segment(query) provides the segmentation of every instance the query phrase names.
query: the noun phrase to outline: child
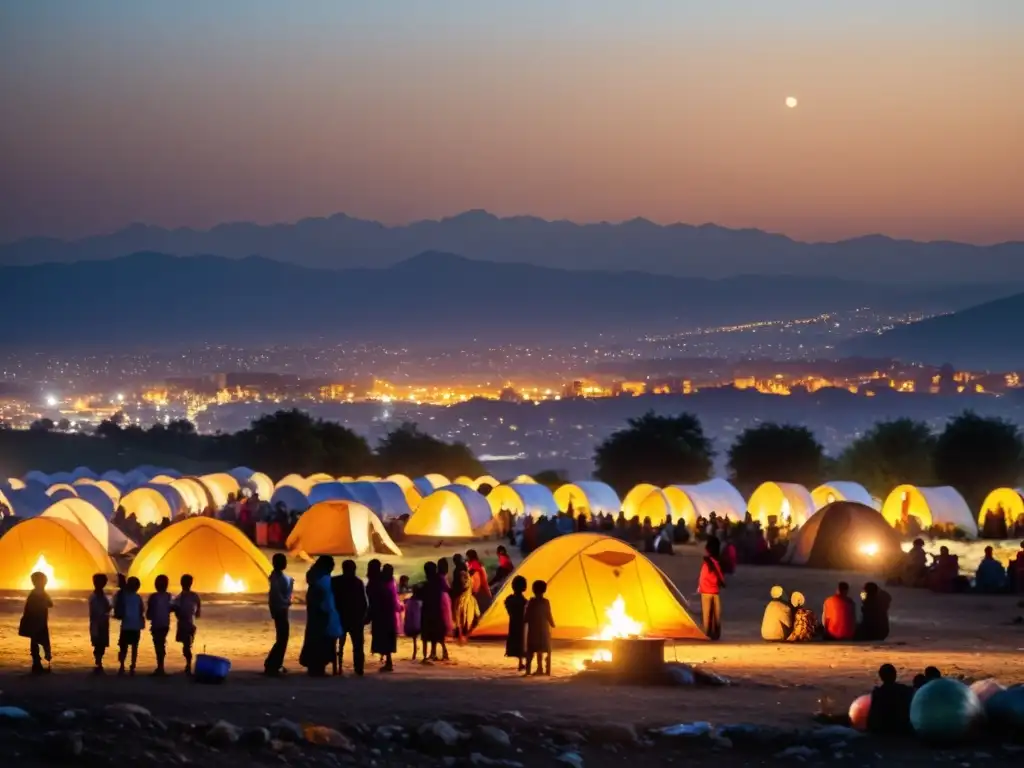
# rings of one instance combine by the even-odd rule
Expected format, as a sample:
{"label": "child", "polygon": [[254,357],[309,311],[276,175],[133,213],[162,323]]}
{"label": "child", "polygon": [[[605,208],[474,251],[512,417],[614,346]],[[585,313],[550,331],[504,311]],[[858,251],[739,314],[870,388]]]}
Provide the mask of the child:
{"label": "child", "polygon": [[[422,623],[423,589],[420,585],[412,590],[411,597],[405,602],[404,635],[412,640],[413,647],[412,660],[416,660]],[[426,649],[424,645],[424,658],[426,655]]]}
{"label": "child", "polygon": [[410,579],[408,575],[401,575],[398,582],[398,594],[401,596],[405,596],[411,594]]}
{"label": "child", "polygon": [[110,616],[112,609],[111,603],[104,591],[108,581],[106,574],[94,574],[93,579],[94,591],[88,600],[90,641],[92,646],[95,663],[94,674],[104,674],[102,660],[109,643]]}
{"label": "child", "polygon": [[457,569],[455,576],[458,584],[454,620],[456,637],[460,645],[465,644],[472,630],[480,618],[480,608],[472,589],[472,576],[466,568]]}
{"label": "child", "polygon": [[[31,574],[31,581],[34,588],[27,597],[19,629],[19,636],[29,639],[32,664],[31,670],[32,674],[42,674],[49,671],[49,664],[51,660],[51,650],[48,626],[48,610],[54,604],[46,591],[47,577],[44,573],[38,571]],[[41,663],[40,648],[48,665],[45,669]]]}
{"label": "child", "polygon": [[516,658],[518,663],[517,671],[523,671],[525,667],[524,659],[526,655],[525,640],[525,627],[526,611],[528,602],[525,593],[527,586],[527,582],[524,576],[515,576],[512,581],[513,594],[506,598],[504,605],[509,617],[508,632],[505,653],[506,658]]}
{"label": "child", "polygon": [[198,595],[192,591],[193,577],[185,573],[180,579],[181,593],[173,600],[173,610],[177,616],[177,626],[176,641],[182,644],[182,651],[185,661],[185,675],[192,675],[192,649],[196,632],[196,620],[201,617],[201,601]]}
{"label": "child", "polygon": [[126,582],[124,590],[119,593],[115,600],[120,602],[121,616],[114,615],[121,620],[121,625],[119,637],[119,668],[118,675],[125,675],[125,663],[130,648],[131,656],[129,675],[134,676],[137,663],[138,649],[141,633],[145,627],[144,604],[138,593],[141,585],[138,577],[129,577]]}
{"label": "child", "polygon": [[537,675],[551,676],[551,628],[555,627],[549,601],[544,597],[547,587],[546,582],[539,580],[533,583],[533,591],[534,597],[530,599],[526,609],[525,618],[527,631],[526,642],[526,662],[525,675],[530,676],[533,658],[536,654],[538,661]]}
{"label": "child", "polygon": [[156,592],[149,596],[147,603],[146,616],[150,623],[150,629],[154,645],[157,667],[152,675],[160,677],[166,674],[164,666],[166,654],[166,644],[170,626],[171,604],[171,598],[168,593],[169,581],[167,575],[158,575],[154,581]]}

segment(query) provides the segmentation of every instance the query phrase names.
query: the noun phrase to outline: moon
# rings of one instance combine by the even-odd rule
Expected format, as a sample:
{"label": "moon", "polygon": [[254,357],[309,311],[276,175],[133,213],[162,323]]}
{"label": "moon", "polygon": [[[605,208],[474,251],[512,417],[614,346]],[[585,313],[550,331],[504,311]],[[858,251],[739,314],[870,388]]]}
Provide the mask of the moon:
{"label": "moon", "polygon": [[785,103],[788,108],[792,109],[798,106],[798,99],[792,96],[790,96],[785,99]]}

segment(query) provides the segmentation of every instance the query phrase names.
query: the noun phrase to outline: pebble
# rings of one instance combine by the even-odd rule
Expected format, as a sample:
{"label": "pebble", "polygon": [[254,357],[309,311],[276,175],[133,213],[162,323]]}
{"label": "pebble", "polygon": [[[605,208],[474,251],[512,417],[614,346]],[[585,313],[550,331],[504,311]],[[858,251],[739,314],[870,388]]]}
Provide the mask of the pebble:
{"label": "pebble", "polygon": [[270,732],[267,728],[259,727],[251,728],[243,732],[239,741],[245,746],[253,748],[261,748],[270,744],[271,740],[271,736]]}
{"label": "pebble", "polygon": [[210,745],[218,747],[226,747],[231,746],[239,742],[242,734],[242,729],[224,720],[219,720],[207,731],[205,739]]}
{"label": "pebble", "polygon": [[285,718],[281,718],[270,724],[269,728],[273,738],[285,742],[300,742],[304,740],[303,730],[299,724]]}
{"label": "pebble", "polygon": [[495,759],[485,756],[477,752],[473,752],[470,756],[469,760],[471,765],[486,768],[523,768],[523,764],[517,761],[502,759]]}
{"label": "pebble", "polygon": [[436,720],[422,724],[417,731],[417,736],[422,746],[432,750],[439,750],[450,749],[456,746],[466,736],[445,720]]}
{"label": "pebble", "polygon": [[324,726],[308,726],[303,732],[306,740],[312,744],[331,748],[351,753],[355,751],[354,743],[346,736],[337,730]]}
{"label": "pebble", "polygon": [[511,740],[507,732],[495,726],[487,725],[478,725],[475,730],[473,736],[474,741],[481,746],[499,750],[507,750],[511,748]]}
{"label": "pebble", "polygon": [[789,759],[806,760],[816,758],[819,754],[818,750],[802,745],[797,745],[786,748],[773,756],[777,759]]}
{"label": "pebble", "polygon": [[566,752],[557,756],[556,760],[561,763],[571,766],[573,768],[583,768],[583,759],[579,753],[575,752]]}
{"label": "pebble", "polygon": [[611,722],[606,724],[600,728],[591,730],[588,736],[592,742],[598,744],[635,744],[638,740],[636,729],[632,724]]}

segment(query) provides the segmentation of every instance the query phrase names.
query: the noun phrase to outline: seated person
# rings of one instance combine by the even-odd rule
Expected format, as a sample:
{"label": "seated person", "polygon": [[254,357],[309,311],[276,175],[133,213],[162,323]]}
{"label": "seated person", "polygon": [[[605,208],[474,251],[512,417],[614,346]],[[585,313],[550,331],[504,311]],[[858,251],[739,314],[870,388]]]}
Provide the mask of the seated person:
{"label": "seated person", "polygon": [[771,642],[781,642],[787,640],[793,628],[794,620],[793,606],[789,602],[783,599],[784,591],[782,587],[777,585],[771,589],[771,599],[764,612],[761,628],[761,635],[764,640]]}
{"label": "seated person", "polygon": [[849,584],[845,582],[840,582],[836,593],[825,600],[822,621],[825,640],[848,641],[853,640],[856,634],[856,610],[854,602],[849,596]]}
{"label": "seated person", "polygon": [[959,572],[958,560],[955,556],[951,555],[947,546],[941,546],[939,555],[935,559],[929,577],[929,588],[933,591],[947,593],[953,591],[955,582]]}
{"label": "seated person", "polygon": [[1005,590],[1006,582],[1006,572],[1000,562],[993,557],[993,546],[987,546],[984,551],[984,556],[977,569],[975,580],[975,587],[978,592],[989,594],[1001,593]]}
{"label": "seated person", "polygon": [[918,538],[913,541],[912,549],[905,554],[901,578],[903,585],[914,587],[921,586],[925,583],[927,576],[927,557],[922,539]]}
{"label": "seated person", "polygon": [[914,690],[908,686],[897,682],[897,671],[892,664],[885,664],[880,667],[878,675],[882,685],[873,688],[867,726],[869,732],[887,735],[903,735],[911,732],[910,707]]}
{"label": "seated person", "polygon": [[864,641],[877,642],[886,640],[890,631],[889,612],[892,600],[890,594],[884,590],[880,589],[876,583],[870,582],[865,584],[862,602],[862,621],[857,633],[857,639]]}
{"label": "seated person", "polygon": [[799,592],[794,592],[791,597],[791,603],[794,609],[793,629],[787,640],[791,642],[807,642],[817,639],[819,624],[818,619],[814,612],[805,606],[806,601],[804,595]]}

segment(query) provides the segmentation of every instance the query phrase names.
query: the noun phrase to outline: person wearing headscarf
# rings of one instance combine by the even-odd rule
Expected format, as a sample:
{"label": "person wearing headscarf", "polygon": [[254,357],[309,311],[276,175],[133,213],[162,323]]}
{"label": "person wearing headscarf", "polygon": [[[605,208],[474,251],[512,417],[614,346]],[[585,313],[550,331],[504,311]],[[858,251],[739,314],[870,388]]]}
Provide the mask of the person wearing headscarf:
{"label": "person wearing headscarf", "polygon": [[794,592],[791,596],[791,603],[794,609],[794,618],[793,629],[788,638],[788,642],[807,642],[817,639],[819,630],[819,623],[817,615],[811,609],[807,608],[805,596],[799,592]]}
{"label": "person wearing headscarf", "polygon": [[379,671],[384,672],[393,672],[392,655],[397,651],[397,639],[401,618],[402,605],[399,598],[391,564],[386,564],[367,591],[369,616],[371,627],[371,653],[381,656],[383,663]]}
{"label": "person wearing headscarf", "polygon": [[331,573],[334,567],[333,557],[323,556],[316,560],[307,572],[307,619],[303,644],[298,662],[305,668],[310,676],[321,677],[326,675],[326,666],[336,661],[336,644],[343,632],[331,588]]}
{"label": "person wearing headscarf", "polygon": [[884,641],[888,637],[890,630],[889,612],[892,600],[891,595],[873,582],[865,583],[862,595],[862,622],[858,628],[857,639],[864,641]]}
{"label": "person wearing headscarf", "polygon": [[793,629],[794,623],[794,613],[792,604],[784,599],[784,589],[777,585],[771,588],[771,598],[764,611],[761,628],[761,635],[763,640],[771,642],[781,642],[788,639]]}

